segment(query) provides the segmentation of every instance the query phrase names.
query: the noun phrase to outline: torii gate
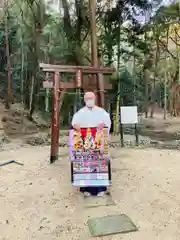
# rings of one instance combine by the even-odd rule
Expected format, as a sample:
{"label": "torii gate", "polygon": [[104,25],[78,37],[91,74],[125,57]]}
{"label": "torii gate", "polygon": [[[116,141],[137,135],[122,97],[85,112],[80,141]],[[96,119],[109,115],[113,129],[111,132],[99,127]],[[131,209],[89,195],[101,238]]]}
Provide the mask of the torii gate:
{"label": "torii gate", "polygon": [[[50,163],[54,162],[58,159],[59,139],[59,114],[60,110],[63,100],[65,89],[82,89],[85,91],[93,91],[97,90],[100,94],[100,98],[98,98],[98,105],[104,108],[104,90],[112,89],[112,84],[110,84],[102,82],[102,79],[98,79],[104,74],[112,74],[116,70],[113,68],[108,68],[100,67],[100,68],[88,66],[75,66],[61,65],[57,65],[45,64],[41,63],[40,66],[44,72],[48,72],[53,73],[53,81],[49,81],[47,80],[43,82],[43,88],[49,88],[53,89],[53,110],[52,115],[51,138],[51,150]],[[74,73],[76,76],[76,81],[70,82],[62,82],[60,76],[61,73]],[[91,78],[88,82],[83,81],[83,74],[89,74],[97,76],[96,81],[91,82]]]}

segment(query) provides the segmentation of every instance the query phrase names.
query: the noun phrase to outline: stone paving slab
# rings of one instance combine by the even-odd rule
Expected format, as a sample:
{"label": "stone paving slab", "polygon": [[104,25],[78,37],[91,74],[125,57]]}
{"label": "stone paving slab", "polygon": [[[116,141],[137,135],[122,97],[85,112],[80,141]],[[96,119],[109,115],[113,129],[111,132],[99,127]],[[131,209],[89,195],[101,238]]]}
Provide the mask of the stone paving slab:
{"label": "stone paving slab", "polygon": [[121,233],[127,233],[131,232],[136,231],[138,230],[134,223],[132,221],[127,215],[123,214],[121,215],[108,216],[97,218],[93,218],[88,220],[88,226],[92,237],[99,237],[103,236],[116,234]]}
{"label": "stone paving slab", "polygon": [[106,195],[102,197],[90,196],[92,197],[84,197],[83,201],[84,207],[88,208],[99,207],[104,206],[108,206],[115,205],[115,203],[110,194],[109,194],[107,195]]}

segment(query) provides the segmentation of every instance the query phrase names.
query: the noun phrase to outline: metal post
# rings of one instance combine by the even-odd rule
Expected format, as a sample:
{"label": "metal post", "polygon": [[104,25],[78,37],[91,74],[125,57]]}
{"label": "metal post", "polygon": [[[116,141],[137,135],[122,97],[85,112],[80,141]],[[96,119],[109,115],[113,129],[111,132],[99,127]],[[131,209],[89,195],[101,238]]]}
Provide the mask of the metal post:
{"label": "metal post", "polygon": [[60,79],[59,74],[58,72],[54,72],[53,81],[54,86],[53,91],[53,111],[52,115],[51,138],[51,150],[50,163],[51,163],[55,162],[58,158],[59,140],[59,116],[60,98],[60,90],[59,92],[60,86]]}

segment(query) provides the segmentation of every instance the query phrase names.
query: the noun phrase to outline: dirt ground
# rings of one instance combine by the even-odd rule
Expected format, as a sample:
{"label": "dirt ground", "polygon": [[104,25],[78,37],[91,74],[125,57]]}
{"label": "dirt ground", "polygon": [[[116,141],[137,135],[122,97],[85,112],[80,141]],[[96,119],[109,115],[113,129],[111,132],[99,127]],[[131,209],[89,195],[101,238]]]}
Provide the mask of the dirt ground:
{"label": "dirt ground", "polygon": [[87,221],[89,217],[98,217],[109,215],[125,213],[130,217],[139,229],[138,232],[93,239],[112,240],[153,240],[180,240],[180,216],[179,212],[180,202],[180,193],[179,189],[180,181],[179,174],[180,170],[179,157],[180,155],[178,151],[159,150],[149,149],[123,149],[112,150],[113,159],[112,163],[113,185],[111,189],[111,193],[116,205],[107,207],[89,208],[85,208],[79,200],[79,194],[77,190],[71,186],[70,179],[70,169],[67,154],[68,150],[64,148],[60,149],[60,158],[58,162],[53,165],[49,165],[49,147],[37,148],[39,147],[23,147],[25,148],[0,152],[0,162],[14,159],[25,164],[21,166],[13,164],[0,167],[0,240],[60,240],[87,240],[92,239],[88,232]]}

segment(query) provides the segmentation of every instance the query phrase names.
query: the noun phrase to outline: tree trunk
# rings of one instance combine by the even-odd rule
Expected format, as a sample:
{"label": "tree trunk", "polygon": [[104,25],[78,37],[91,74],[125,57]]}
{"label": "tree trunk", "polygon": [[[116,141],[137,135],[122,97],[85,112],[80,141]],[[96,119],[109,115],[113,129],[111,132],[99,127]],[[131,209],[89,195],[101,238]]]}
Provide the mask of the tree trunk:
{"label": "tree trunk", "polygon": [[156,81],[157,71],[156,73],[157,66],[160,56],[160,50],[159,43],[159,39],[156,39],[156,54],[154,66],[154,74],[153,85],[151,93],[151,109],[150,116],[152,119],[154,114],[155,108],[156,98],[155,94],[156,95],[155,93],[156,87]]}
{"label": "tree trunk", "polygon": [[34,92],[35,86],[34,88],[35,82],[34,76],[32,76],[31,83],[30,98],[30,102],[29,100],[30,105],[29,110],[29,119],[32,120],[32,116],[35,106],[34,100],[35,102],[34,96]]}
{"label": "tree trunk", "polygon": [[145,86],[145,118],[148,118],[149,102],[149,98],[148,83],[148,78],[146,72],[148,70],[144,70],[144,74]]}
{"label": "tree trunk", "polygon": [[7,95],[6,108],[10,108],[11,107],[12,99],[12,82],[11,63],[10,56],[9,43],[8,26],[8,3],[9,2],[5,1],[5,19],[4,23],[5,31],[5,41],[6,51],[7,67],[7,72],[8,88]]}

